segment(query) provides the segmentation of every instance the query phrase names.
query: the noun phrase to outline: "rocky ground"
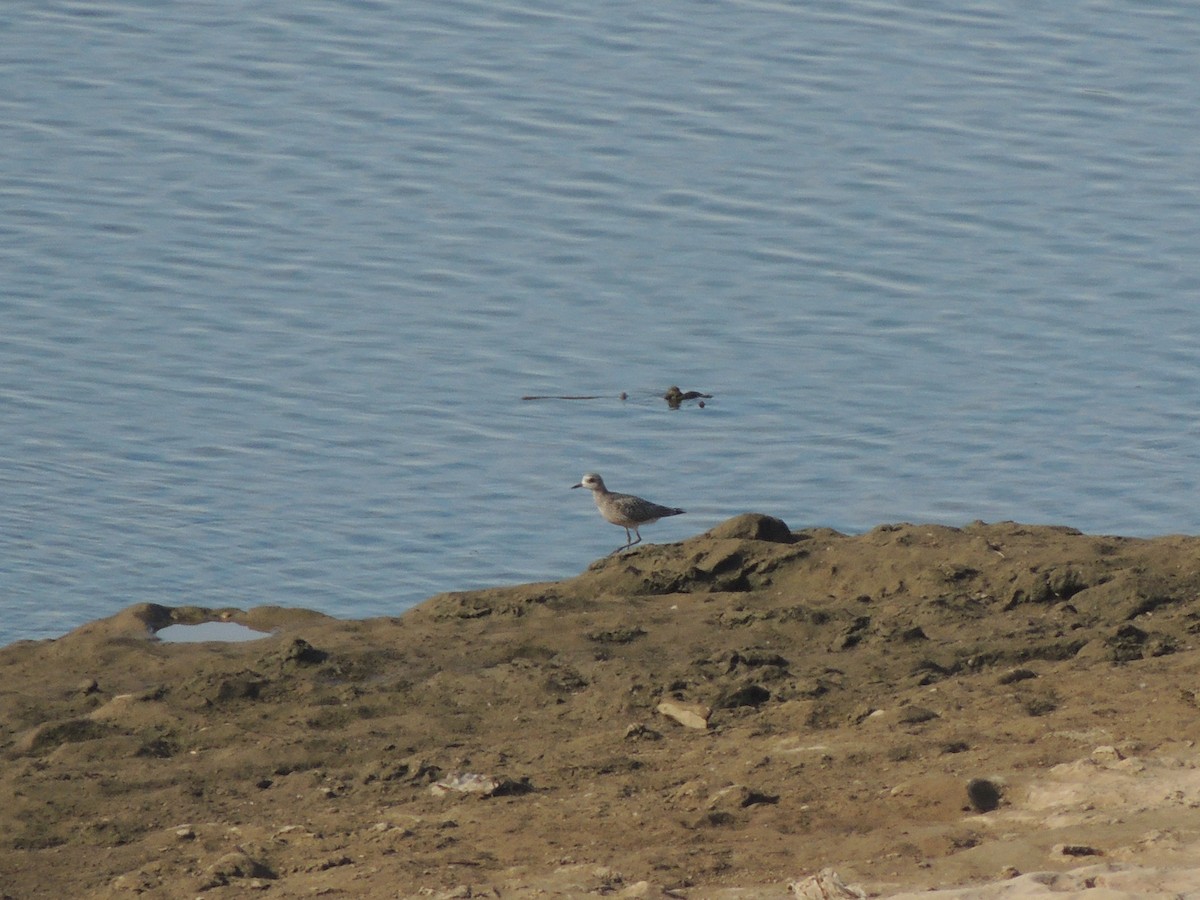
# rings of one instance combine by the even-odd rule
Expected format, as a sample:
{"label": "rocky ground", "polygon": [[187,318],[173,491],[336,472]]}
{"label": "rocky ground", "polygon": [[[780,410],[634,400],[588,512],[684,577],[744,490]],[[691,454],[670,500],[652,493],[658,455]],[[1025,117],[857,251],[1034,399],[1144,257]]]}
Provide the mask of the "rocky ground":
{"label": "rocky ground", "polygon": [[[747,514],[681,544],[639,547],[564,582],[441,595],[396,618],[349,622],[290,608],[218,611],[140,605],[51,641],[20,642],[0,651],[0,897],[519,897],[590,896],[725,898],[880,895],[957,888],[940,896],[1181,896],[1200,891],[1200,699],[1200,538],[1138,540],[1009,523],[969,526],[885,525],[857,537],[819,529],[792,532],[780,521]],[[249,643],[173,644],[152,637],[158,627],[223,616],[274,633]]]}

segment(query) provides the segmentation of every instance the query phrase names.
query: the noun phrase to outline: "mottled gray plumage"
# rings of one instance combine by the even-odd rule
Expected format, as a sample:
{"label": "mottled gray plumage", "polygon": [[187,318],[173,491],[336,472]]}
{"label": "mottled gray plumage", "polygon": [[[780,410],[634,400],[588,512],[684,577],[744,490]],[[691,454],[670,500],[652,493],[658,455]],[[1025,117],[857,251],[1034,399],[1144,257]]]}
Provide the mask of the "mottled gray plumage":
{"label": "mottled gray plumage", "polygon": [[[611,552],[616,553],[641,542],[640,525],[650,524],[664,517],[684,514],[684,509],[663,506],[633,495],[612,492],[607,489],[600,475],[588,472],[574,488],[585,487],[592,491],[596,506],[605,520],[626,530],[627,544]],[[636,541],[630,537],[630,528],[636,536]]]}

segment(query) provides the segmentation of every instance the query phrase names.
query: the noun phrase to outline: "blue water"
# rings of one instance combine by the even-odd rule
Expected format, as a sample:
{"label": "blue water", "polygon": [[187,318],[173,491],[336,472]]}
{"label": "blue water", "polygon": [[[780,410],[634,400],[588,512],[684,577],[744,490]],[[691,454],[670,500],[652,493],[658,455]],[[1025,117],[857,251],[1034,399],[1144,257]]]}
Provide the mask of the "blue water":
{"label": "blue water", "polygon": [[[348,618],[397,613],[439,591],[571,576],[624,540],[570,484],[594,469],[612,486],[690,511],[646,529],[647,541],[677,541],[747,509],[853,532],[891,521],[1019,520],[1131,535],[1200,531],[1196,399],[1200,394],[1200,9],[1193,4],[957,2],[657,3],[263,3],[17,2],[0,14],[0,642],[54,635],[138,601],[216,606],[301,605]],[[705,406],[669,411],[658,397],[670,383],[715,394]],[[528,394],[601,394],[593,401],[521,401]]]}

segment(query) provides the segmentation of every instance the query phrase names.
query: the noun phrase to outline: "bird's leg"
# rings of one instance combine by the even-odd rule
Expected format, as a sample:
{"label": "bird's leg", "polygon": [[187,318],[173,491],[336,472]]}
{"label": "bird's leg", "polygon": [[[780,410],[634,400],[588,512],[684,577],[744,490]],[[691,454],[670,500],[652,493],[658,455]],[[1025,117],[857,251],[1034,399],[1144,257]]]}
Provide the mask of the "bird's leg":
{"label": "bird's leg", "polygon": [[[633,546],[641,542],[642,539],[640,535],[640,532],[635,525],[634,532],[638,538],[626,546],[628,547]],[[628,537],[628,528],[627,530],[627,539]]]}
{"label": "bird's leg", "polygon": [[628,527],[625,527],[627,540],[627,544],[617,548],[609,554],[609,556],[617,554],[626,549],[632,545]]}

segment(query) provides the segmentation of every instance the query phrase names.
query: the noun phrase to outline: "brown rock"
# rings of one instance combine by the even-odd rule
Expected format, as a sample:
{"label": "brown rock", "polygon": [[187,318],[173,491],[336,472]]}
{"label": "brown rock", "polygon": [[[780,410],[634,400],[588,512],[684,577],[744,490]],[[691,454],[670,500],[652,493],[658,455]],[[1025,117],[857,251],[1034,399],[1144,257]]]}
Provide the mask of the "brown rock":
{"label": "brown rock", "polygon": [[692,729],[704,730],[708,728],[708,721],[711,714],[711,709],[701,704],[672,700],[660,702],[656,708],[658,713]]}
{"label": "brown rock", "polygon": [[794,538],[789,528],[783,520],[767,515],[756,513],[745,513],[727,520],[709,531],[707,536],[716,539],[726,539],[764,541],[778,543],[792,543]]}

